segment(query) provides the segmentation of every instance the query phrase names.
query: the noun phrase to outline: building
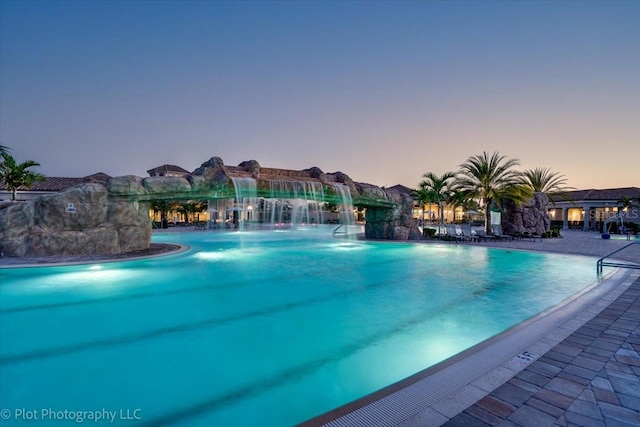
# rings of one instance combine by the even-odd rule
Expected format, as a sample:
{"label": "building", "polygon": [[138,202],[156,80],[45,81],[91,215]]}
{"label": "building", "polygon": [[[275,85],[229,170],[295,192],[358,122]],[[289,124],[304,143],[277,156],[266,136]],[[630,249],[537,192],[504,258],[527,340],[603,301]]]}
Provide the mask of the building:
{"label": "building", "polygon": [[[550,218],[554,224],[561,225],[563,229],[575,229],[604,231],[602,227],[607,219],[618,217],[625,222],[640,224],[640,187],[626,187],[624,188],[579,190],[566,192],[559,196],[553,196],[549,212]],[[635,199],[635,205],[626,209],[622,209],[621,199],[626,198]]]}
{"label": "building", "polygon": [[189,174],[190,172],[178,166],[166,164],[149,170],[147,172],[150,177],[159,176],[173,176],[182,177]]}
{"label": "building", "polygon": [[[82,178],[60,177],[46,177],[45,181],[35,182],[30,190],[25,187],[18,187],[17,200],[33,200],[43,195],[59,192],[84,183],[96,182],[105,185],[111,177],[104,173],[100,172]],[[7,187],[5,183],[0,182],[0,200],[12,200],[12,194]]]}

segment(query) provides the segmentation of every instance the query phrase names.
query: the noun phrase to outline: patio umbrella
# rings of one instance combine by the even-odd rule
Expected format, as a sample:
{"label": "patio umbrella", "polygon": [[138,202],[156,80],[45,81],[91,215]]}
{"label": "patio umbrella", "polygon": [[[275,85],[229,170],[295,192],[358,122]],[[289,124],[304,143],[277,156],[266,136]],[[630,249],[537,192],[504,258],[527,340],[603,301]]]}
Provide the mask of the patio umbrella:
{"label": "patio umbrella", "polygon": [[464,213],[468,215],[469,215],[469,221],[471,224],[472,220],[471,219],[473,215],[480,213],[474,210],[469,210]]}

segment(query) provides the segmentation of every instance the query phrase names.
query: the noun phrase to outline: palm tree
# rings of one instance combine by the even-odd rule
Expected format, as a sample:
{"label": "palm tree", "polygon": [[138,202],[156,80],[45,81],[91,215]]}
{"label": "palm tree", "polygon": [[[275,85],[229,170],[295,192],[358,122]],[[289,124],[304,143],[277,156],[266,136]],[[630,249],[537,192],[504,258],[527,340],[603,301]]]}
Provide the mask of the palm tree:
{"label": "palm tree", "polygon": [[434,203],[432,193],[424,187],[420,185],[420,188],[413,190],[413,195],[420,207],[422,211],[422,223],[424,227],[425,221],[425,207],[427,204]]}
{"label": "palm tree", "polygon": [[151,208],[154,212],[154,214],[160,212],[161,220],[166,220],[168,214],[174,207],[175,203],[167,200],[158,199],[154,199],[149,202]]}
{"label": "palm tree", "polygon": [[12,156],[6,151],[6,147],[3,147],[3,151],[1,155],[2,161],[0,164],[0,181],[4,182],[12,193],[12,200],[16,200],[17,193],[17,189],[21,186],[31,189],[34,183],[39,181],[43,181],[46,179],[44,175],[40,173],[27,170],[30,168],[36,166],[40,166],[40,164],[32,160],[28,160],[22,163],[18,164],[13,156]]}
{"label": "palm tree", "polygon": [[456,208],[461,207],[464,209],[469,205],[470,195],[468,191],[463,191],[457,188],[452,188],[452,192],[448,195],[447,202],[453,209],[453,220],[456,221],[455,211],[456,213]]}
{"label": "palm tree", "polygon": [[490,218],[491,206],[495,202],[499,207],[504,199],[512,200],[517,203],[522,203],[532,196],[532,189],[522,184],[522,173],[512,169],[520,163],[517,159],[508,159],[496,152],[490,155],[485,151],[480,155],[471,156],[460,167],[459,175],[457,183],[460,189],[468,191],[470,197],[482,200],[485,213],[485,232],[491,233]]}
{"label": "palm tree", "polygon": [[438,205],[439,217],[439,224],[443,225],[443,210],[441,204],[448,199],[449,195],[454,189],[454,184],[456,176],[454,172],[445,172],[442,176],[438,176],[431,172],[428,172],[423,175],[424,180],[420,183],[420,189],[424,191],[427,195],[427,200]]}
{"label": "palm tree", "polygon": [[185,201],[186,202],[181,202],[178,206],[177,210],[184,215],[185,220],[185,224],[189,224],[189,214],[194,214],[202,212],[206,210],[207,206],[205,202],[201,202]]}
{"label": "palm tree", "polygon": [[[635,206],[636,198],[631,197],[629,196],[623,195],[616,203],[619,208],[619,211],[623,211],[633,207]],[[636,200],[640,202],[640,197]]]}
{"label": "palm tree", "polygon": [[[550,168],[536,168],[523,171],[523,184],[529,186],[533,192],[540,192],[548,195],[566,199],[565,192],[575,189],[566,185],[567,178],[557,172],[552,172]],[[549,198],[554,202],[554,197]]]}
{"label": "palm tree", "polygon": [[1,145],[0,146],[0,169],[4,164],[4,156],[5,154],[9,154],[9,147],[8,147]]}

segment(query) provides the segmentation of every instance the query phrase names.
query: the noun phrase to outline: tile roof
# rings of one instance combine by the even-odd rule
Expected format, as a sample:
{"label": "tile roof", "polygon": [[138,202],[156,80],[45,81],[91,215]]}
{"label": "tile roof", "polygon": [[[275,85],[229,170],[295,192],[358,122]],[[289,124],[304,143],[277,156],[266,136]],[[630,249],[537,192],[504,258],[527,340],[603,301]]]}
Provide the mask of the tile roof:
{"label": "tile roof", "polygon": [[[83,183],[95,182],[105,184],[111,177],[108,175],[101,172],[81,178],[61,177],[46,177],[45,181],[34,183],[30,191],[58,192]],[[3,182],[0,182],[0,190],[8,191],[7,185]],[[25,186],[20,186],[17,191],[29,191]]]}
{"label": "tile roof", "polygon": [[624,188],[602,189],[593,189],[570,191],[563,193],[563,197],[553,197],[551,198],[557,201],[562,201],[568,199],[578,201],[587,201],[591,200],[595,201],[600,200],[612,200],[616,201],[625,196],[633,198],[636,197],[640,197],[640,188],[636,187],[622,187]]}
{"label": "tile roof", "polygon": [[174,173],[185,174],[189,174],[190,172],[186,170],[179,166],[169,164],[165,164],[151,169],[146,172],[151,176],[158,175],[162,175],[162,171],[165,174],[169,172]]}

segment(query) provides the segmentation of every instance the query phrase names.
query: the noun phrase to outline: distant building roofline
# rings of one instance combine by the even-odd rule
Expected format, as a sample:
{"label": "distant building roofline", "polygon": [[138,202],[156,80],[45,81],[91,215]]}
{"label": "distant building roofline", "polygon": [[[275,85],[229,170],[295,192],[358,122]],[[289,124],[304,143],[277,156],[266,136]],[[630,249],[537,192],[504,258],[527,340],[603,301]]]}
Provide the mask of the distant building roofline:
{"label": "distant building roofline", "polygon": [[175,165],[166,164],[159,166],[146,171],[151,176],[157,176],[178,175],[186,175],[190,173],[190,172],[179,166]]}

